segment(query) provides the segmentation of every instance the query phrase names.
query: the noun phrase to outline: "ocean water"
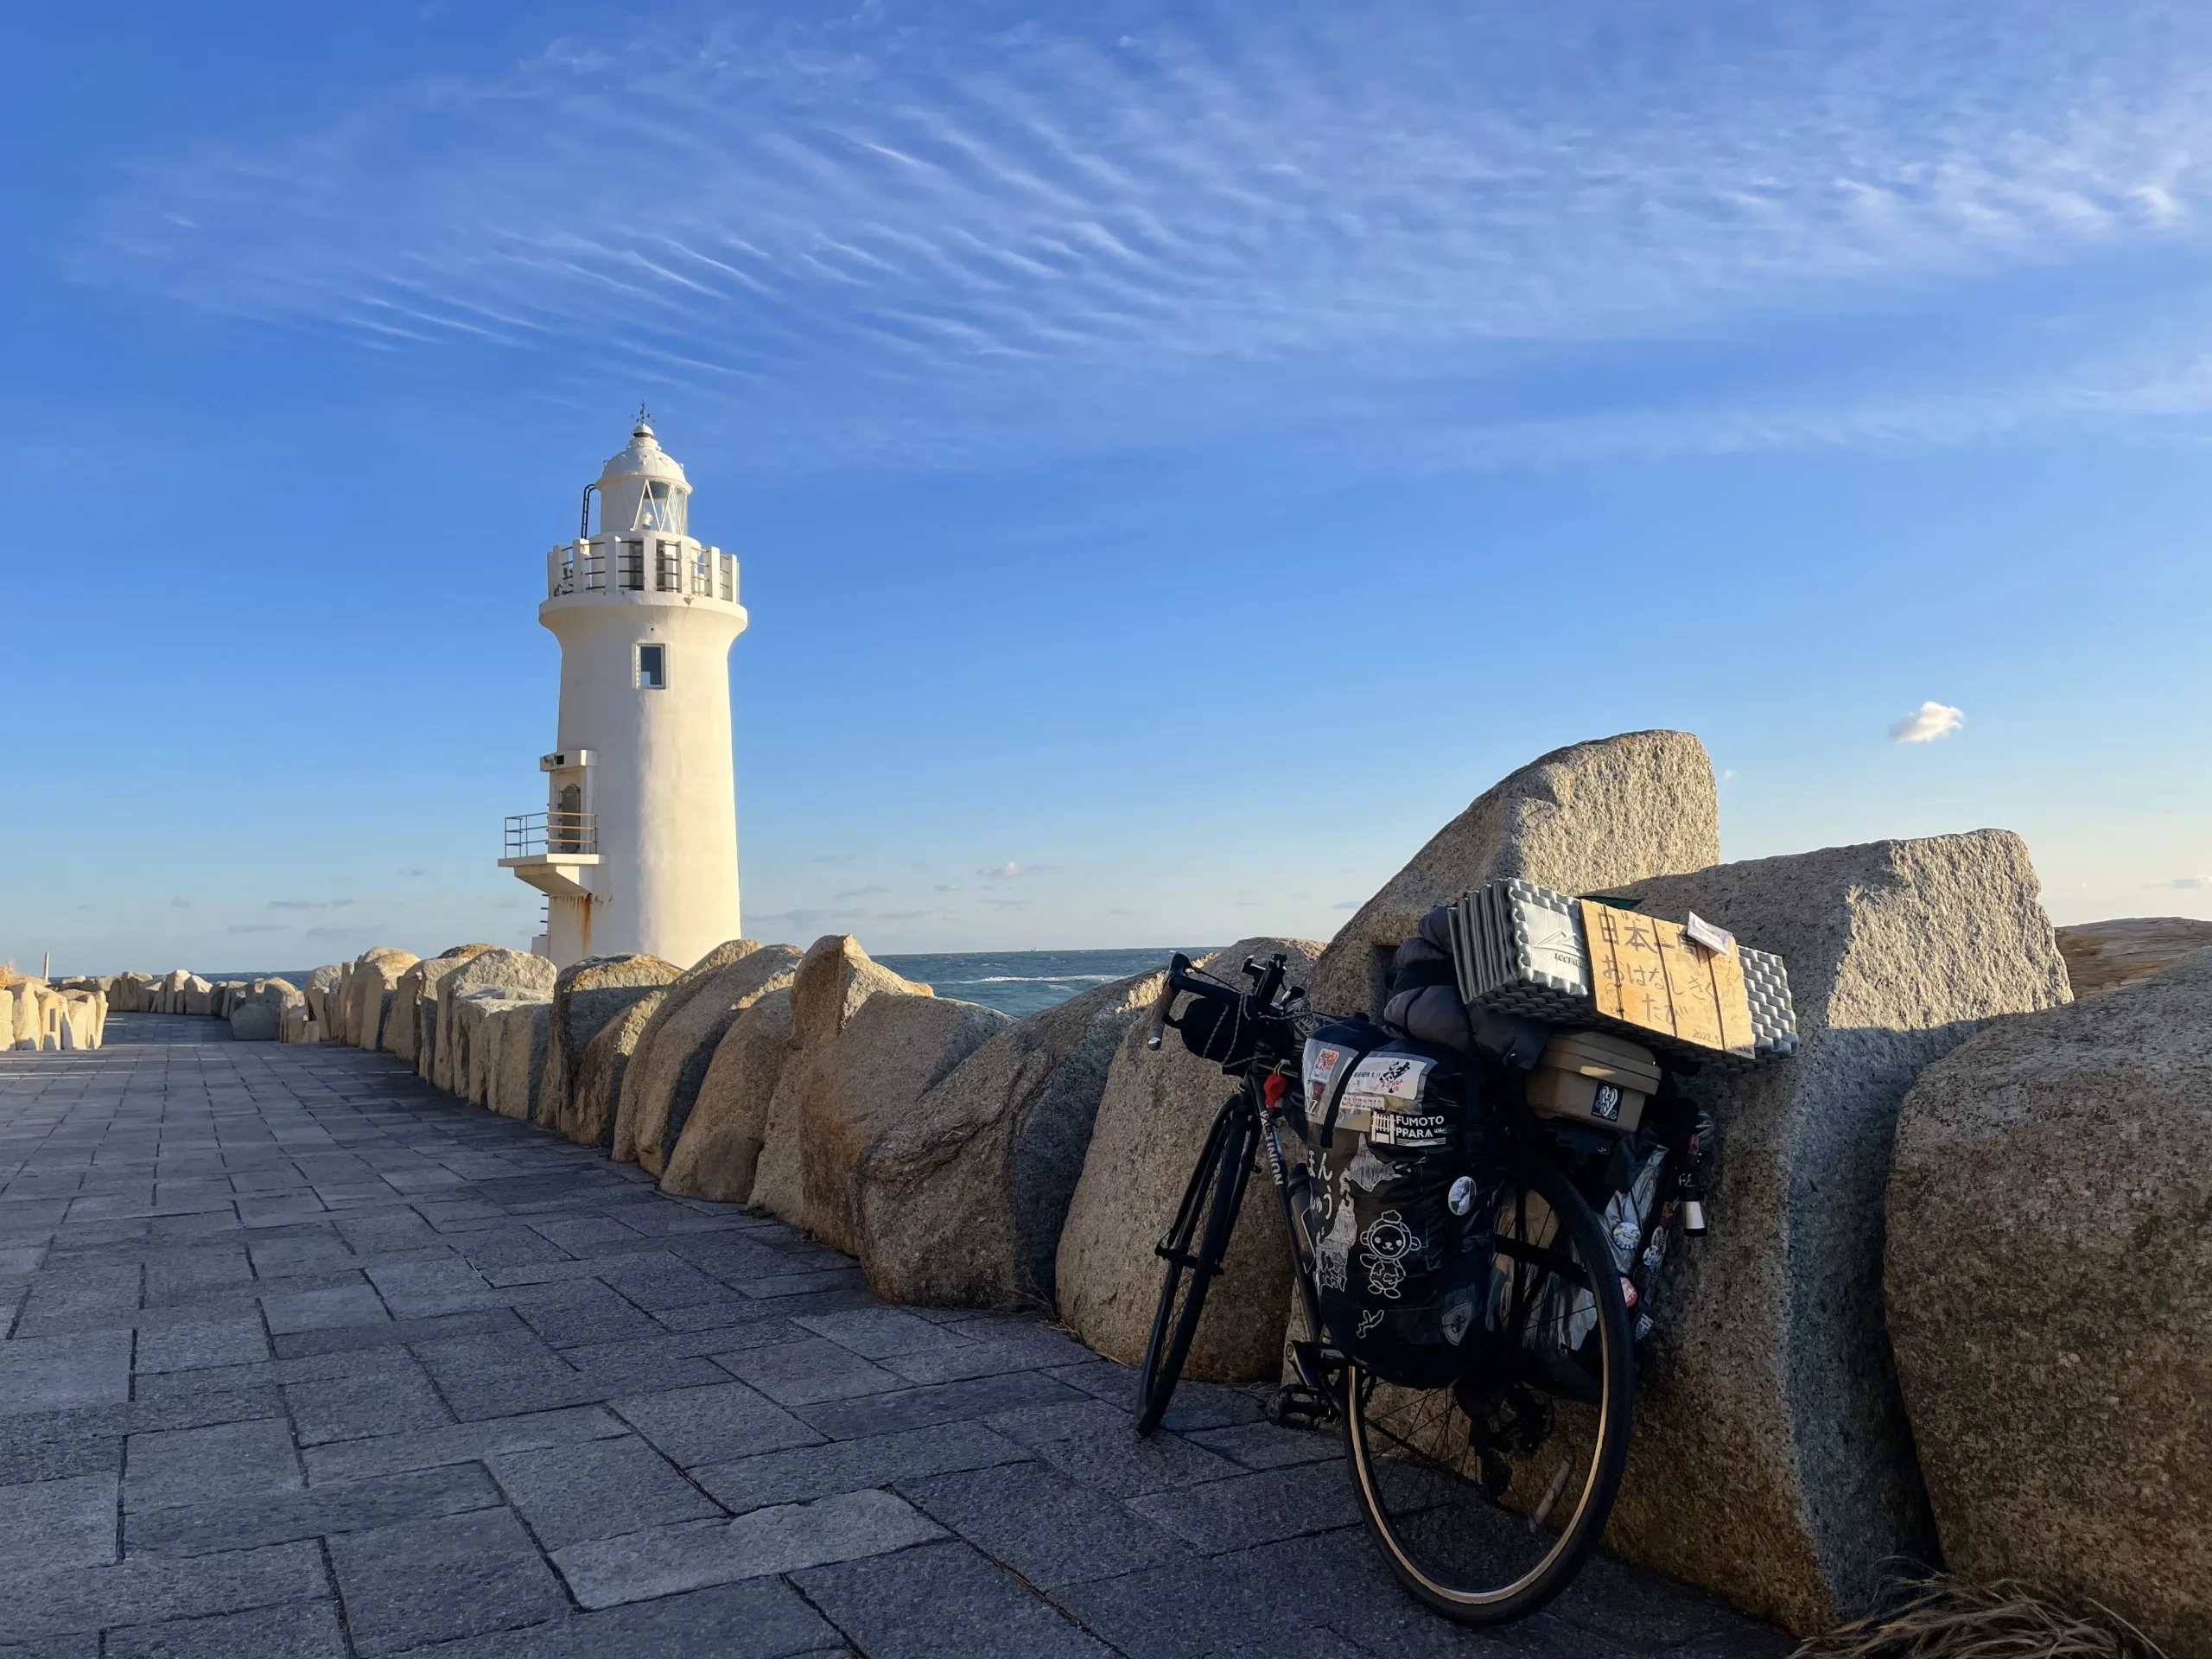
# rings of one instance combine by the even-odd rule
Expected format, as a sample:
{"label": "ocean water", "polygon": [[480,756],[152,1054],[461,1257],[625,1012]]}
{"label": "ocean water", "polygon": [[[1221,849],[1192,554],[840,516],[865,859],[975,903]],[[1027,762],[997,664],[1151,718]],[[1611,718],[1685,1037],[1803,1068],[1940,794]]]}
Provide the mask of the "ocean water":
{"label": "ocean water", "polygon": [[[1216,946],[1164,947],[1118,950],[886,955],[876,959],[903,976],[930,984],[938,995],[979,1003],[1019,1018],[1055,1005],[1084,991],[1117,979],[1163,968],[1177,948],[1196,958]],[[301,987],[311,969],[201,973],[208,980],[282,977]]]}
{"label": "ocean water", "polygon": [[1162,947],[1122,950],[885,955],[876,959],[901,976],[930,984],[938,995],[982,1004],[1018,1018],[1033,1014],[1111,981],[1164,968],[1173,951],[1179,948],[1195,957],[1215,947]]}

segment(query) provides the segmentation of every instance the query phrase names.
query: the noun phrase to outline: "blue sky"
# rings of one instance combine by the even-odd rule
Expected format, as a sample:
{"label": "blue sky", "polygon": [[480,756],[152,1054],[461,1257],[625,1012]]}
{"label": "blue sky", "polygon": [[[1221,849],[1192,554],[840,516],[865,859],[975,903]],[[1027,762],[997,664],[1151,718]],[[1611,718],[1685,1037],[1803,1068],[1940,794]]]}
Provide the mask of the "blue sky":
{"label": "blue sky", "polygon": [[[10,696],[0,954],[70,969],[304,964],[389,942],[525,941],[532,896],[495,868],[501,815],[541,804],[534,757],[552,741],[556,647],[535,620],[543,559],[641,398],[696,485],[692,528],[741,556],[753,626],[732,657],[747,931],[799,939],[844,927],[877,950],[1149,944],[1281,931],[1322,938],[1481,787],[1550,746],[1638,726],[1696,730],[1719,766],[1727,857],[2001,823],[2028,836],[2056,918],[2212,912],[2207,529],[2212,502],[2212,8],[2109,4],[1154,6],[139,5],[92,2],[1,20],[11,166],[0,174],[0,486],[16,505],[0,620]],[[1931,741],[1889,734],[1928,703],[1960,715]]]}

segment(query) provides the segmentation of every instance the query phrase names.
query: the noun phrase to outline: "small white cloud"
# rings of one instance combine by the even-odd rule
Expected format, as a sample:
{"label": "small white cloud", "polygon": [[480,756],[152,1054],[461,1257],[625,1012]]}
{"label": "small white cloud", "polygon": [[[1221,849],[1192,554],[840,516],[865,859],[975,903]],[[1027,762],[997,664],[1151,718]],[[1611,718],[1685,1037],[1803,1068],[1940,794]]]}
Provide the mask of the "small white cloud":
{"label": "small white cloud", "polygon": [[1352,911],[1359,909],[1363,901],[1354,900],[1335,902],[1329,908],[1343,911]]}
{"label": "small white cloud", "polygon": [[2212,888],[2212,876],[2190,875],[2146,884],[2153,888],[2193,891]]}
{"label": "small white cloud", "polygon": [[1729,781],[1734,779],[1738,774],[1732,769],[1723,770],[1721,776],[1722,781]]}
{"label": "small white cloud", "polygon": [[833,894],[830,902],[834,904],[860,897],[885,893],[889,891],[886,887],[870,885],[846,890]]}
{"label": "small white cloud", "polygon": [[1002,864],[981,868],[976,872],[979,875],[990,879],[1011,879],[1019,877],[1022,873],[1021,867],[1014,861],[1009,861]]}
{"label": "small white cloud", "polygon": [[1890,738],[1899,742],[1920,743],[1935,741],[1957,730],[1964,722],[1962,709],[1927,700],[1918,709],[1892,723],[1889,728]]}
{"label": "small white cloud", "polygon": [[181,897],[173,897],[170,902],[171,907],[181,908],[189,908],[192,903],[189,899]]}

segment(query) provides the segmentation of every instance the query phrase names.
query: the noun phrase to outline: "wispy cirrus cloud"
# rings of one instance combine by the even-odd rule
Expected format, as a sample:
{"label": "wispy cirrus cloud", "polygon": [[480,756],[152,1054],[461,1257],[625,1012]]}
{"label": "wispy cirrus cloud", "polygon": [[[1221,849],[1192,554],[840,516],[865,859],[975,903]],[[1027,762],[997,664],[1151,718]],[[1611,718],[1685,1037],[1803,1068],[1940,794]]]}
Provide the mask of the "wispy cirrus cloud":
{"label": "wispy cirrus cloud", "polygon": [[[1280,421],[1287,405],[1321,420],[1403,407],[1408,385],[1497,389],[1420,409],[1437,460],[1471,460],[1500,432],[1558,445],[1663,446],[1689,424],[1704,446],[1944,436],[2021,414],[2024,384],[2057,416],[2144,406],[2212,407],[2212,392],[2126,329],[2035,346],[2044,359],[1962,365],[1941,385],[1916,371],[1823,403],[1723,391],[1693,410],[1593,408],[1548,369],[1592,345],[1707,340],[1796,318],[1909,310],[1961,286],[2147,247],[2202,251],[2212,127],[2212,16],[2152,6],[1973,15],[1900,4],[1717,13],[1700,26],[1606,9],[1217,10],[1194,23],[1124,13],[994,30],[892,9],[821,25],[739,17],[650,24],[610,47],[556,41],[494,80],[426,77],[304,130],[185,144],[99,206],[83,245],[87,278],[153,287],[207,308],[344,333],[388,353],[514,348],[550,355],[576,383],[645,383],[760,435],[762,461],[862,450],[944,461],[1017,432],[1034,444]],[[2139,389],[2133,359],[2161,365],[2158,388]]]}

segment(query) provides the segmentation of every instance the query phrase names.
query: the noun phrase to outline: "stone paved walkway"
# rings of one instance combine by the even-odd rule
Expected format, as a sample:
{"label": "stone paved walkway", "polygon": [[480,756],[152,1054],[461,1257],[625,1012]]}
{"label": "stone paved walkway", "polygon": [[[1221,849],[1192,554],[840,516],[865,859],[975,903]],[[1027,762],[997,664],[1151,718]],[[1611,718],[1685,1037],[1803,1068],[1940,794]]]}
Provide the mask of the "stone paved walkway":
{"label": "stone paved walkway", "polygon": [[392,1058],[338,1048],[232,1044],[218,1021],[115,1016],[102,1052],[0,1055],[0,1655],[301,1659],[343,1655],[541,1656],[1260,1656],[1783,1655],[1789,1643],[1674,1586],[1601,1560],[1552,1612],[1487,1640],[1429,1618],[1391,1586],[1361,1530],[1333,1438],[1271,1429],[1243,1392],[1186,1386],[1168,1433],[1141,1445],[1129,1433],[1130,1375],[1037,1320],[880,1306],[849,1260],[736,1207],[667,1199],[632,1169],[435,1093]]}

